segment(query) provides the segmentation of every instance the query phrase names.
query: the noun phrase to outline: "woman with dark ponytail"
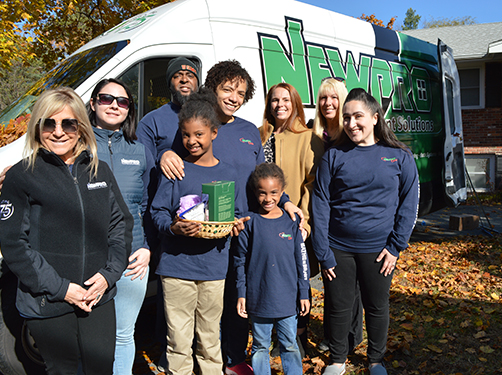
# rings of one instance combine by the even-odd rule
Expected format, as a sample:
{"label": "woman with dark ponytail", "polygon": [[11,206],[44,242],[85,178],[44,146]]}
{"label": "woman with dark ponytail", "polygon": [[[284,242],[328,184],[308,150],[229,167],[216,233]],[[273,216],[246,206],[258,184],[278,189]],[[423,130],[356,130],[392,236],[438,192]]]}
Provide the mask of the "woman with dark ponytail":
{"label": "woman with dark ponytail", "polygon": [[405,249],[415,223],[418,204],[418,173],[412,154],[403,143],[399,142],[385,122],[383,110],[378,102],[363,89],[353,89],[347,96],[343,109],[343,122],[344,132],[336,146],[326,152],[318,168],[312,203],[313,221],[312,242],[326,281],[326,292],[329,296],[329,313],[330,331],[329,344],[331,364],[325,369],[325,374],[338,375],[345,373],[345,363],[348,351],[347,336],[350,325],[356,285],[359,283],[364,308],[368,343],[369,370],[371,375],[387,374],[383,361],[386,350],[387,334],[389,322],[389,293],[392,277],[400,251]]}

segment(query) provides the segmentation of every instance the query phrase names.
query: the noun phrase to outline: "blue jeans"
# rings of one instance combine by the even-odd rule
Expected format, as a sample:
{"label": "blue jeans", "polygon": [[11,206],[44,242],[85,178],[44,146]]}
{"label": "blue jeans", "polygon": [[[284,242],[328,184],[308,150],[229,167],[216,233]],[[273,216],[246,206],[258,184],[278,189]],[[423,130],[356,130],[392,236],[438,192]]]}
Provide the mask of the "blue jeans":
{"label": "blue jeans", "polygon": [[253,336],[252,353],[252,367],[256,375],[271,375],[270,358],[270,349],[272,330],[275,326],[280,347],[280,354],[282,363],[283,371],[286,375],[301,375],[303,372],[301,355],[296,341],[297,331],[297,315],[284,318],[263,318],[251,316]]}
{"label": "blue jeans", "polygon": [[116,338],[115,359],[113,367],[113,374],[120,375],[131,375],[135,354],[135,349],[134,334],[135,324],[145,297],[148,280],[148,271],[141,281],[139,277],[132,281],[130,276],[126,277],[125,274],[130,270],[126,270],[120,279],[116,284],[117,288],[117,293],[115,297],[116,323]]}

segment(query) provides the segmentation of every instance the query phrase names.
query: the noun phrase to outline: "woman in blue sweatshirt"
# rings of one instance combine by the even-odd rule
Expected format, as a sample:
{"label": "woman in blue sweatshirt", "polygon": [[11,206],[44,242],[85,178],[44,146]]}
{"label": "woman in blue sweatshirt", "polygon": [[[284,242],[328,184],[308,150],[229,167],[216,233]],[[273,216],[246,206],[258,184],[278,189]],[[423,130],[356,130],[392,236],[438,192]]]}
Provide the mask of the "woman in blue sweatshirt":
{"label": "woman in blue sweatshirt", "polygon": [[382,362],[386,349],[389,318],[389,292],[393,273],[400,251],[405,249],[415,223],[418,205],[418,174],[413,156],[403,143],[399,142],[386,124],[382,108],[374,98],[362,89],[353,89],[348,95],[343,108],[343,121],[344,131],[338,145],[328,150],[324,156],[318,169],[312,204],[313,214],[313,245],[325,278],[330,302],[329,311],[331,328],[329,342],[331,364],[325,369],[325,374],[336,375],[345,373],[345,363],[348,351],[347,336],[350,326],[356,283],[359,282],[364,309],[368,341],[367,353],[370,364],[370,375],[387,374]]}
{"label": "woman in blue sweatshirt", "polygon": [[135,354],[134,327],[146,293],[150,256],[150,248],[156,239],[156,233],[149,217],[148,207],[148,190],[151,174],[154,169],[154,160],[149,150],[136,140],[136,114],[132,95],[129,89],[122,81],[111,78],[100,81],[94,88],[87,109],[97,143],[97,152],[99,160],[107,163],[113,172],[128,208],[134,219],[132,251],[129,255],[129,265],[117,283],[117,294],[115,298],[116,319],[117,323],[115,357],[113,374],[131,375]]}

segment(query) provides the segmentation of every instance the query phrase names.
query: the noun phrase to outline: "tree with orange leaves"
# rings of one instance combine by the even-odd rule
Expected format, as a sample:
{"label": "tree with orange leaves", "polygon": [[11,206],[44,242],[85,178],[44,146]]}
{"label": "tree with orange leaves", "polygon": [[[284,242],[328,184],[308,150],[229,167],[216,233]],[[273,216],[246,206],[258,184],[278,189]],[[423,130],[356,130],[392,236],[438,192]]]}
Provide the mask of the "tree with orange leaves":
{"label": "tree with orange leaves", "polygon": [[34,59],[40,60],[48,71],[61,60],[91,40],[124,20],[172,0],[90,0],[86,1],[70,0],[27,0],[23,1],[1,0],[0,5],[0,68],[9,69],[19,60],[24,63],[28,63]]}
{"label": "tree with orange leaves", "polygon": [[361,17],[359,17],[359,19],[364,20],[368,22],[382,27],[386,27],[388,29],[393,29],[394,22],[395,22],[397,17],[392,17],[389,21],[386,26],[384,24],[382,20],[376,18],[375,14],[372,14],[368,16],[363,13]]}

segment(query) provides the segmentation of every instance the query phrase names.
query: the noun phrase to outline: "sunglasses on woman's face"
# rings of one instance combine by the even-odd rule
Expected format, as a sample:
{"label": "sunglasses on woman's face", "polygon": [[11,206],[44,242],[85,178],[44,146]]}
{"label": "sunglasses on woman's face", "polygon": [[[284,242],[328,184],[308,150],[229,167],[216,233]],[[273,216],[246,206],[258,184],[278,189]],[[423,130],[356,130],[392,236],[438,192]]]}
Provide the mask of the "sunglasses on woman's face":
{"label": "sunglasses on woman's face", "polygon": [[101,105],[108,105],[112,104],[115,99],[117,101],[117,105],[121,108],[128,109],[130,105],[130,101],[128,98],[124,97],[116,97],[112,95],[108,94],[98,94],[97,97],[97,102]]}
{"label": "sunglasses on woman's face", "polygon": [[62,131],[66,133],[76,133],[78,129],[78,124],[79,124],[77,119],[70,119],[72,118],[63,119],[60,124],[57,123],[55,119],[50,118],[46,118],[43,123],[42,130],[44,132],[53,132],[56,130],[57,124],[61,126]]}

